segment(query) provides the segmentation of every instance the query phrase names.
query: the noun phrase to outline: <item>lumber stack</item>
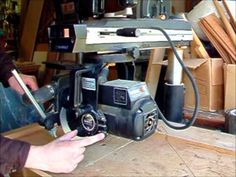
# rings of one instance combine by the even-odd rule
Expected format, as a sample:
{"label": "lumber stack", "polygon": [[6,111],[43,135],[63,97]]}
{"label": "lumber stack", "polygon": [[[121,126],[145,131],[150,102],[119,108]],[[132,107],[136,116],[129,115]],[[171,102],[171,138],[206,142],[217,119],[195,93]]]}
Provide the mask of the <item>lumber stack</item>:
{"label": "lumber stack", "polygon": [[[204,111],[210,111],[234,109],[236,108],[236,97],[236,82],[235,78],[236,74],[236,27],[235,18],[229,9],[228,4],[232,4],[232,2],[222,0],[220,5],[218,0],[212,0],[210,1],[201,1],[185,18],[185,14],[181,14],[183,18],[191,22],[193,27],[193,39],[189,48],[184,56],[185,61],[193,75],[198,87],[200,99],[199,108]],[[190,108],[191,110],[194,106],[194,97],[191,85],[184,75],[183,80],[186,89],[185,92],[185,108]],[[216,50],[220,56],[208,52],[207,48],[204,44],[209,41]],[[204,5],[209,5],[210,9]],[[192,66],[188,65],[190,62]],[[197,15],[199,11],[199,16]],[[203,9],[204,7],[208,8]]]}
{"label": "lumber stack", "polygon": [[215,6],[220,16],[220,18],[219,18],[213,13],[200,19],[199,24],[200,27],[207,37],[212,44],[218,52],[226,64],[236,64],[236,40],[235,29],[236,29],[235,25],[235,21],[236,20],[232,19],[232,14],[227,9],[227,5],[224,0],[223,2],[224,6],[229,14],[228,16],[231,17],[228,19],[223,11],[223,7],[218,4],[220,3],[216,0],[213,0]]}

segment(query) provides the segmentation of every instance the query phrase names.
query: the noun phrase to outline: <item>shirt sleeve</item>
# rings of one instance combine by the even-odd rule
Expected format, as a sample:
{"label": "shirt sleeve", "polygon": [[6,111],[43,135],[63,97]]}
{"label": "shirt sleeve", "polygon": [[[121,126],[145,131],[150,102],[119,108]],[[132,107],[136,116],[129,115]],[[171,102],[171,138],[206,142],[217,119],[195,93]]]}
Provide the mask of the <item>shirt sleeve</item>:
{"label": "shirt sleeve", "polygon": [[16,69],[14,62],[13,62],[11,57],[5,53],[3,49],[0,48],[0,82],[2,82],[4,86],[7,86],[8,84],[8,80],[12,75],[11,70]]}
{"label": "shirt sleeve", "polygon": [[27,159],[30,148],[30,144],[22,141],[9,139],[10,138],[6,138],[1,135],[0,136],[0,174],[6,174],[14,171],[19,170],[23,168]]}

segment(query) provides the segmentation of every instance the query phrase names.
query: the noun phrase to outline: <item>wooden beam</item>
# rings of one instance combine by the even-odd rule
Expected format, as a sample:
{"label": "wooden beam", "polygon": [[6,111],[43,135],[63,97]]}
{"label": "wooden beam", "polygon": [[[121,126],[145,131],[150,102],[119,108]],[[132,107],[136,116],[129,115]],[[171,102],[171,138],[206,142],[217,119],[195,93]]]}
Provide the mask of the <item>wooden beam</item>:
{"label": "wooden beam", "polygon": [[148,65],[145,81],[146,82],[149,89],[149,91],[152,97],[155,98],[155,96],[157,89],[159,81],[160,73],[161,69],[161,65],[157,64],[159,62],[163,61],[165,53],[165,49],[163,48],[158,48],[151,50],[151,53]]}
{"label": "wooden beam", "polygon": [[[201,41],[193,29],[192,28],[193,38],[192,45],[194,45],[190,47],[192,47],[194,51],[192,52],[196,52],[196,55],[197,53],[198,57],[203,58],[210,58],[210,57],[206,50]],[[184,13],[180,14],[187,22],[187,19]]]}
{"label": "wooden beam", "polygon": [[234,46],[234,45],[230,39],[230,37],[225,31],[221,25],[220,21],[215,14],[211,14],[207,16],[201,19],[201,20],[206,27],[211,31],[211,33],[222,46],[229,54],[230,56],[235,57],[236,55],[236,50]]}
{"label": "wooden beam", "polygon": [[229,36],[234,45],[235,48],[236,46],[236,35],[226,16],[223,10],[218,1],[219,0],[213,0],[215,6],[220,16],[222,21]]}
{"label": "wooden beam", "polygon": [[235,32],[236,32],[236,22],[230,10],[226,1],[227,0],[222,0],[222,1],[227,13],[228,14],[230,19],[229,20]]}
{"label": "wooden beam", "polygon": [[[177,142],[186,144],[190,144],[199,147],[204,148],[209,150],[213,150],[223,154],[227,154],[230,155],[235,156],[235,147],[236,149],[235,140],[235,136],[231,134],[224,133],[210,130],[202,128],[192,126],[189,128],[185,130],[181,131],[177,131],[167,126],[161,121],[160,120],[158,130],[164,134],[166,134],[167,138],[173,142]],[[178,126],[181,126],[181,124],[178,124],[174,123]]]}
{"label": "wooden beam", "polygon": [[40,20],[41,14],[43,8],[44,2],[44,0],[30,0],[27,8],[24,20],[24,22],[22,34],[20,42],[19,55],[20,53],[20,61],[32,61],[33,57],[34,50],[37,37],[38,28]]}
{"label": "wooden beam", "polygon": [[[225,118],[223,114],[216,113],[212,112],[199,111],[197,117],[197,118],[194,125],[196,126],[209,128],[212,129],[217,129],[224,130],[225,126]],[[184,112],[184,118],[190,120],[192,118],[193,110],[187,109],[185,109]]]}

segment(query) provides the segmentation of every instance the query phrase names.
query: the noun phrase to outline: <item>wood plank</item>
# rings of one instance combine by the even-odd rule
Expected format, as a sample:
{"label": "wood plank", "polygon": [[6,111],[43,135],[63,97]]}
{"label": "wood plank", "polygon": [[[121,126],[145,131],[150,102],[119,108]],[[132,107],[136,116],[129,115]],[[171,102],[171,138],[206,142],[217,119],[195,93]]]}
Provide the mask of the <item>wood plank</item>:
{"label": "wood plank", "polygon": [[25,170],[15,172],[10,174],[10,177],[53,177],[45,172],[39,170],[33,169],[23,169]]}
{"label": "wood plank", "polygon": [[200,40],[194,31],[192,29],[193,34],[193,38],[192,45],[194,46],[193,48],[196,53],[197,53],[198,57],[203,58],[210,58],[210,57],[204,47]]}
{"label": "wood plank", "polygon": [[224,155],[226,156],[221,156],[221,153],[213,150],[208,150],[207,153],[202,152],[203,148],[189,145],[189,144],[184,145],[182,144],[174,144],[173,148],[179,156],[184,162],[194,175],[195,176],[203,177],[203,176],[207,177],[208,176],[216,177],[227,176],[235,176],[235,156],[230,156]]}
{"label": "wood plank", "polygon": [[[210,57],[206,50],[201,41],[193,29],[192,28],[193,39],[191,47],[192,47],[194,51],[191,53],[197,52],[195,53],[199,56],[197,57],[204,58],[210,58]],[[184,13],[180,14],[187,22],[187,19]],[[195,57],[194,55],[191,57]]]}
{"label": "wood plank", "polygon": [[185,130],[181,130],[177,131],[168,127],[163,123],[159,123],[159,131],[164,133],[165,134],[169,136],[167,137],[171,139],[174,141],[185,141],[185,143],[189,143],[195,146],[206,148],[206,149],[216,151],[221,153],[230,155],[235,156],[236,150],[236,140],[234,135],[221,132],[214,131],[202,128],[196,127],[193,126]]}
{"label": "wood plank", "polygon": [[216,39],[212,36],[211,32],[205,27],[204,23],[200,20],[199,23],[198,23],[200,27],[210,41],[216,49],[224,61],[225,63],[230,64],[231,62],[231,60],[229,56],[228,55],[228,54],[221,45],[220,46]]}
{"label": "wood plank", "polygon": [[[194,124],[195,126],[208,128],[212,129],[223,130],[225,129],[225,118],[223,114],[212,112],[199,111],[197,117],[197,118]],[[184,118],[188,120],[189,120],[192,118],[193,110],[187,109],[186,109],[184,111]]]}
{"label": "wood plank", "polygon": [[[129,144],[121,146],[120,148],[110,154],[99,159],[93,163],[87,164],[83,164],[87,162],[86,161],[79,165],[77,169],[70,175],[73,176],[104,176],[165,176],[193,176],[190,170],[179,156],[173,150],[169,143],[164,140],[160,135],[160,137],[156,134],[141,142],[133,142]],[[103,147],[93,146],[88,151],[85,156],[85,160],[90,158],[89,153],[95,149],[93,148],[99,149]],[[105,146],[109,146],[109,144],[105,142]],[[115,142],[119,144],[119,140]],[[64,175],[60,175],[57,177],[61,177]]]}
{"label": "wood plank", "polygon": [[40,126],[36,123],[32,124],[28,126],[26,126],[16,129],[12,130],[8,132],[3,133],[3,136],[14,139],[18,139],[25,136],[28,136],[32,134],[36,133],[40,131],[42,131],[43,127]]}
{"label": "wood plank", "polygon": [[230,22],[235,32],[236,32],[236,22],[232,14],[226,1],[227,0],[222,0],[222,2],[230,19]]}
{"label": "wood plank", "polygon": [[49,49],[48,43],[38,43],[37,45],[36,43],[35,51],[48,51]]}
{"label": "wood plank", "polygon": [[35,45],[37,37],[38,28],[40,20],[41,14],[43,8],[44,0],[30,0],[29,3],[24,21],[23,29],[21,38],[20,43],[19,54],[20,52],[20,60],[23,61],[32,61],[34,50]]}
{"label": "wood plank", "polygon": [[219,44],[221,44],[221,45],[228,54],[233,58],[236,56],[236,50],[234,46],[234,45],[230,39],[230,38],[224,30],[220,23],[219,19],[217,18],[215,14],[211,14],[205,17],[200,20],[208,30],[212,34]]}
{"label": "wood plank", "polygon": [[[47,68],[46,66],[45,70],[44,74],[45,73],[43,81],[43,85],[49,84],[51,81],[54,75],[56,75],[57,70],[55,69]],[[60,57],[60,53],[56,52],[48,52],[47,55],[47,60],[45,61],[50,62],[54,62],[59,61]]]}
{"label": "wood plank", "polygon": [[22,36],[22,33],[24,26],[25,19],[28,5],[29,4],[29,0],[21,0],[20,4],[21,2],[21,6],[20,9],[21,7],[20,14],[20,23],[19,32],[19,36]]}
{"label": "wood plank", "polygon": [[213,0],[213,2],[219,14],[224,25],[228,35],[229,35],[230,38],[234,45],[235,48],[236,46],[236,35],[226,16],[223,10],[218,1],[219,0]]}
{"label": "wood plank", "polygon": [[155,96],[157,89],[159,81],[160,74],[161,70],[161,65],[157,64],[159,62],[163,61],[166,49],[162,48],[158,48],[151,50],[150,58],[149,61],[146,75],[145,82],[146,82],[149,89],[149,91],[152,97],[155,98]]}
{"label": "wood plank", "polygon": [[[169,128],[164,125],[162,121],[159,121],[158,129],[156,133],[143,141],[138,142],[112,135],[109,135],[105,140],[88,147],[85,152],[85,158],[71,174],[55,174],[47,172],[42,172],[38,173],[34,170],[31,174],[36,173],[41,176],[63,177],[70,176],[82,176],[86,177],[97,176],[177,176],[216,176],[235,176],[235,136],[215,131],[203,129],[195,127],[191,127],[186,130],[178,131]],[[31,129],[30,125],[29,127],[20,130],[28,131],[30,134],[21,133],[21,138],[19,135],[18,139],[24,140],[36,145],[52,141],[48,137],[49,135],[45,129],[39,128],[34,123],[33,128],[39,130],[34,133],[26,129]]]}

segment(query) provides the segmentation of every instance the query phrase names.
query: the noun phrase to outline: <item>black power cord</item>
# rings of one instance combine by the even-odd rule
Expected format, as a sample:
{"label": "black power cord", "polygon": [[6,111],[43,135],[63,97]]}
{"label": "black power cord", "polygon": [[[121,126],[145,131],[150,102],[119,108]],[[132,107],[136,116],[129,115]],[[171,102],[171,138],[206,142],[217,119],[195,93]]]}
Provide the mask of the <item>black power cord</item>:
{"label": "black power cord", "polygon": [[[189,70],[186,67],[178,54],[176,48],[171,40],[169,36],[165,31],[165,30],[159,27],[154,27],[156,28],[151,28],[149,29],[158,30],[163,33],[170,45],[177,59],[184,71],[187,75],[190,80],[191,84],[192,84],[195,96],[195,106],[193,114],[191,119],[183,126],[176,126],[170,123],[165,117],[160,110],[158,106],[157,108],[158,112],[160,116],[165,123],[165,124],[174,129],[179,130],[185,129],[193,125],[197,117],[196,118],[198,110],[199,98],[198,89],[193,77]],[[122,28],[124,29],[119,29],[119,33],[116,34],[122,36],[136,37],[138,36],[134,35],[137,30],[138,32],[137,28]]]}
{"label": "black power cord", "polygon": [[184,64],[177,52],[176,48],[171,40],[169,36],[165,31],[164,29],[157,27],[154,28],[154,30],[158,30],[163,33],[164,37],[165,36],[169,43],[177,59],[184,71],[187,75],[192,85],[194,91],[195,99],[195,106],[193,114],[191,119],[183,126],[176,126],[170,123],[165,117],[160,110],[158,106],[157,107],[158,112],[161,118],[164,122],[165,124],[171,128],[178,130],[182,130],[188,128],[193,125],[196,120],[198,111],[199,101],[199,95],[197,86],[195,81],[191,73],[187,67]]}

